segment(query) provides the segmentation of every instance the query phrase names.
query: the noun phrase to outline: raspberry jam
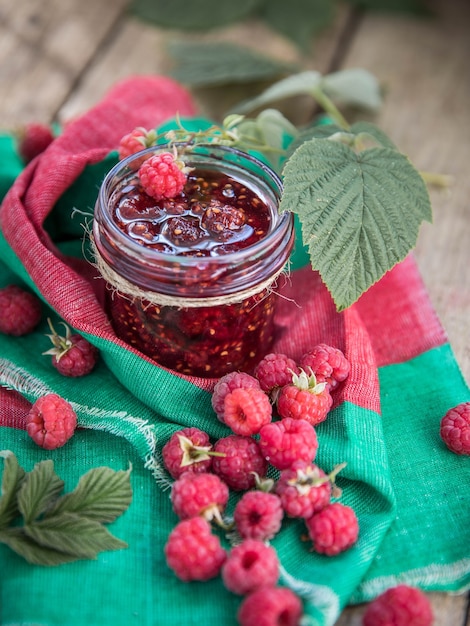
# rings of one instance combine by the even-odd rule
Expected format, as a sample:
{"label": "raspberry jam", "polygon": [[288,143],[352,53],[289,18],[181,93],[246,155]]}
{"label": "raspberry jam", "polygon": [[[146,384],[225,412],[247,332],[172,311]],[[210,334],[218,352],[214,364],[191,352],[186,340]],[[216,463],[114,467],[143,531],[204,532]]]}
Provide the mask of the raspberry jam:
{"label": "raspberry jam", "polygon": [[233,370],[250,371],[270,349],[275,335],[274,312],[277,297],[274,292],[275,280],[287,261],[293,244],[293,220],[290,214],[279,215],[277,208],[281,190],[280,180],[265,164],[242,152],[222,146],[194,146],[184,159],[192,169],[183,192],[173,199],[156,200],[147,195],[140,185],[133,162],[144,154],[155,154],[155,148],[144,151],[117,164],[103,182],[95,211],[93,235],[98,267],[109,284],[108,311],[117,335],[135,348],[164,366],[187,375],[215,378]]}

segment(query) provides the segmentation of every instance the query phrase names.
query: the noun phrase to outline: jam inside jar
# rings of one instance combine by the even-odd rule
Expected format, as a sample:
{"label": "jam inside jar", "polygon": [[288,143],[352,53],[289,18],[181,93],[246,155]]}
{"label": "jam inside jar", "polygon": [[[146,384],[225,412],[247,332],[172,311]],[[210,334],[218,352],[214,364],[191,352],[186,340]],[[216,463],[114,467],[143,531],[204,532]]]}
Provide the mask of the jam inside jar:
{"label": "jam inside jar", "polygon": [[167,368],[190,376],[219,377],[234,370],[251,371],[270,349],[275,336],[274,314],[277,296],[275,290],[277,277],[281,274],[292,249],[294,235],[292,215],[277,213],[282,186],[279,178],[267,165],[252,156],[229,147],[213,145],[195,145],[184,156],[184,161],[191,169],[184,190],[176,198],[156,200],[145,193],[138,180],[136,163],[160,150],[169,151],[167,146],[147,149],[118,163],[108,174],[101,187],[95,210],[93,237],[97,266],[109,285],[107,306],[116,334],[129,344]]}

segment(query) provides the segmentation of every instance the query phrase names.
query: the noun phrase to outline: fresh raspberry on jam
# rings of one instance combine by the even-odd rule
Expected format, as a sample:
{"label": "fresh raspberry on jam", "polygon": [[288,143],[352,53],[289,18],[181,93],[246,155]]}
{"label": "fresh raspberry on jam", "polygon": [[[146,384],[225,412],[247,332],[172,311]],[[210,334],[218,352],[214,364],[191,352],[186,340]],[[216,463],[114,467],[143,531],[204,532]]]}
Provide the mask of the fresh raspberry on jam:
{"label": "fresh raspberry on jam", "polygon": [[280,499],[284,511],[289,517],[298,518],[310,518],[314,513],[319,511],[329,504],[332,488],[329,476],[320,468],[313,464],[297,460],[290,468],[283,470],[275,486],[275,490]]}
{"label": "fresh raspberry on jam", "polygon": [[228,590],[239,595],[244,595],[262,587],[273,586],[278,582],[280,570],[278,557],[275,550],[261,541],[253,539],[246,539],[240,544],[232,548],[222,567],[221,574],[223,583]]}
{"label": "fresh raspberry on jam", "polygon": [[285,418],[281,420],[272,422],[262,427],[260,431],[259,445],[263,454],[270,464],[280,470],[287,469],[297,460],[301,460],[309,463],[314,460],[318,447],[318,441],[315,429],[310,423],[303,419]]}
{"label": "fresh raspberry on jam", "polygon": [[187,169],[181,161],[177,160],[173,154],[169,152],[162,152],[154,155],[145,160],[138,170],[138,175],[142,186],[145,192],[150,196],[158,200],[165,198],[173,198],[179,195],[183,191],[187,178]]}
{"label": "fresh raspberry on jam", "polygon": [[54,393],[50,393],[38,398],[31,408],[26,418],[26,431],[36,444],[47,450],[52,450],[63,446],[74,434],[77,424],[77,417],[75,412],[71,405],[65,399]]}
{"label": "fresh raspberry on jam", "polygon": [[332,390],[348,377],[350,370],[350,364],[341,350],[327,344],[321,343],[305,354],[301,358],[299,364],[301,368],[308,372],[313,371],[318,382],[326,382],[329,389]]}
{"label": "fresh raspberry on jam", "polygon": [[385,591],[369,603],[363,616],[363,626],[431,626],[434,621],[434,616],[429,598],[420,589],[402,584]]}
{"label": "fresh raspberry on jam", "polygon": [[50,320],[48,321],[52,334],[46,335],[52,340],[53,348],[43,353],[45,355],[52,355],[52,364],[61,375],[69,377],[80,377],[88,374],[92,371],[98,360],[99,350],[79,334],[73,334],[67,325],[63,324],[66,332],[65,336],[60,336],[55,330]]}
{"label": "fresh raspberry on jam", "polygon": [[354,510],[350,507],[338,502],[329,504],[313,515],[305,520],[309,536],[313,543],[313,548],[316,552],[330,556],[334,556],[348,549],[356,543],[358,537],[359,529],[358,521]]}
{"label": "fresh raspberry on jam", "polygon": [[223,422],[224,410],[224,404],[226,395],[237,388],[255,388],[260,389],[260,385],[258,380],[249,374],[242,372],[231,372],[221,377],[215,385],[213,391],[211,400],[213,409],[216,413],[219,420]]}
{"label": "fresh raspberry on jam", "polygon": [[332,405],[332,397],[328,390],[326,382],[317,382],[314,372],[309,375],[303,370],[301,370],[299,375],[294,374],[292,384],[285,385],[280,391],[277,400],[277,408],[280,416],[284,418],[289,417],[296,419],[304,419],[308,421],[313,425],[317,425],[325,420]]}
{"label": "fresh raspberry on jam", "polygon": [[240,230],[244,225],[246,221],[245,210],[226,204],[222,204],[219,200],[212,199],[203,214],[201,223],[204,228],[217,238],[224,239],[230,236],[231,232]]}
{"label": "fresh raspberry on jam", "polygon": [[275,494],[258,490],[246,491],[236,505],[233,515],[236,528],[240,536],[245,539],[256,539],[262,541],[268,541],[274,537],[280,530],[284,513],[279,497]]}
{"label": "fresh raspberry on jam", "polygon": [[214,455],[212,463],[212,471],[216,474],[232,489],[238,491],[245,491],[255,486],[256,476],[264,477],[267,469],[267,463],[256,440],[251,437],[236,435],[230,435],[217,441],[214,445]]}
{"label": "fresh raspberry on jam", "polygon": [[174,433],[163,447],[162,451],[163,461],[166,468],[170,474],[174,479],[178,478],[185,472],[201,473],[210,471],[212,461],[212,457],[210,454],[212,447],[207,433],[195,427],[189,427],[180,430]]}
{"label": "fresh raspberry on jam", "polygon": [[42,308],[40,300],[33,294],[16,285],[10,285],[0,290],[0,332],[13,336],[20,336],[28,334],[34,330],[41,320]]}
{"label": "fresh raspberry on jam", "polygon": [[302,603],[299,597],[287,587],[261,587],[244,598],[241,604],[237,615],[239,626],[288,626],[299,626],[303,611]]}
{"label": "fresh raspberry on jam", "polygon": [[118,148],[119,159],[122,160],[141,151],[146,148],[151,147],[154,143],[156,139],[156,134],[155,130],[148,130],[142,127],[137,127],[121,138]]}
{"label": "fresh raspberry on jam", "polygon": [[251,388],[237,388],[226,395],[224,405],[223,422],[235,433],[241,435],[248,436],[257,434],[263,426],[271,422],[272,418],[272,407],[268,397],[261,389]]}
{"label": "fresh raspberry on jam", "polygon": [[50,126],[46,124],[32,122],[34,123],[28,123],[17,132],[18,144],[18,153],[25,164],[27,164],[44,151],[51,144],[54,139],[54,135]]}
{"label": "fresh raspberry on jam", "polygon": [[180,519],[184,519],[197,516],[202,516],[209,521],[213,519],[221,521],[221,514],[225,509],[229,495],[229,491],[228,487],[217,475],[209,473],[197,473],[185,472],[172,484],[171,499],[174,511]]}
{"label": "fresh raspberry on jam", "polygon": [[254,374],[259,380],[261,388],[268,394],[272,394],[277,390],[286,385],[292,383],[292,378],[293,374],[299,374],[299,369],[295,361],[286,355],[281,353],[270,353],[263,358],[258,364],[255,369]]}
{"label": "fresh raspberry on jam", "polygon": [[179,579],[186,582],[193,581],[205,581],[216,577],[219,573],[227,555],[220,542],[219,538],[211,532],[210,524],[203,517],[194,517],[178,523],[171,532],[164,549],[167,563]]}
{"label": "fresh raspberry on jam", "polygon": [[448,410],[441,421],[440,428],[440,434],[441,438],[449,449],[453,452],[460,455],[470,455],[470,402],[464,402]]}

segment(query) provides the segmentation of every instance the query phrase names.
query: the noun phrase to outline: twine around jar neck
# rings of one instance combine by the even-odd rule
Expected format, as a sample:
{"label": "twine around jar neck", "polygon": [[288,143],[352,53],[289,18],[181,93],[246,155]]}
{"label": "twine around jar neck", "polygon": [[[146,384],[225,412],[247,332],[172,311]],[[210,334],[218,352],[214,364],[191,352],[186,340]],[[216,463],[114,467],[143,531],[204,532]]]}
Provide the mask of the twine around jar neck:
{"label": "twine around jar neck", "polygon": [[285,266],[268,278],[247,289],[234,293],[206,298],[186,298],[178,296],[171,296],[157,292],[143,289],[123,277],[108,265],[98,250],[92,234],[90,234],[90,240],[95,266],[102,277],[108,284],[111,290],[131,300],[140,300],[145,301],[147,305],[168,306],[179,308],[197,308],[228,305],[240,303],[249,298],[261,293],[266,290],[271,291],[279,276],[285,272]]}

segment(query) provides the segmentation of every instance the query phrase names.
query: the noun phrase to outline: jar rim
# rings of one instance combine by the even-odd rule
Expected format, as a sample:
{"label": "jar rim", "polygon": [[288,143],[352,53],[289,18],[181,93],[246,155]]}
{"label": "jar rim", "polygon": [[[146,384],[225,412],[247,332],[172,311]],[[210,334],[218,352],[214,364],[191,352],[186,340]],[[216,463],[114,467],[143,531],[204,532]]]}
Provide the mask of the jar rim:
{"label": "jar rim", "polygon": [[[251,258],[255,259],[260,255],[264,254],[267,246],[274,244],[280,233],[287,229],[292,221],[292,215],[288,212],[281,213],[275,212],[277,220],[265,237],[251,245],[233,252],[229,252],[219,256],[202,257],[192,256],[181,256],[143,246],[125,234],[112,219],[110,212],[101,210],[100,215],[108,232],[112,233],[114,243],[125,248],[126,252],[132,256],[141,258],[144,250],[147,262],[154,263],[161,262],[165,264],[177,263],[180,268],[191,267],[209,262],[211,266],[224,265],[237,265]],[[260,159],[251,154],[230,146],[208,143],[194,144],[189,155],[188,162],[191,163],[192,157],[204,157],[214,162],[221,162],[229,169],[247,172],[240,163],[224,160],[222,156],[216,156],[219,151],[223,155],[230,155],[260,169],[264,174],[268,176],[274,187],[269,190],[280,197],[283,187],[281,179],[273,169]],[[170,150],[174,146],[189,145],[183,141],[170,144],[160,144],[143,150],[120,161],[108,172],[101,185],[98,196],[98,202],[102,208],[107,206],[109,187],[113,179],[127,168],[134,161],[147,154]],[[255,179],[256,175],[248,169],[251,177]]]}

